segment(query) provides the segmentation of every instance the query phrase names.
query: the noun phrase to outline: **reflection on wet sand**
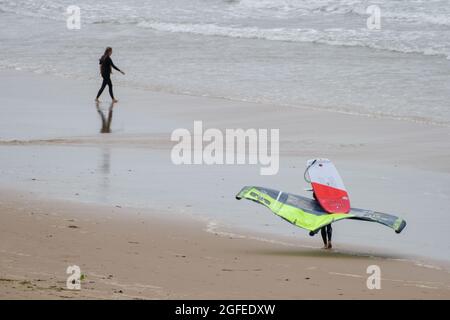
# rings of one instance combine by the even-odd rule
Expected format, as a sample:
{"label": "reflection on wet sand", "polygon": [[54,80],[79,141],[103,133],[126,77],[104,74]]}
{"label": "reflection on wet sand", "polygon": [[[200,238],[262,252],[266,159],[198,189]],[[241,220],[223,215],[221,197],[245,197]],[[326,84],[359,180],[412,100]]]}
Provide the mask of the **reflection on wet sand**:
{"label": "reflection on wet sand", "polygon": [[98,162],[99,176],[100,179],[99,184],[99,190],[101,197],[103,201],[108,201],[109,197],[110,189],[110,172],[111,156],[110,147],[105,147],[100,150],[99,164]]}
{"label": "reflection on wet sand", "polygon": [[112,118],[113,114],[114,102],[111,102],[108,112],[108,116],[106,118],[104,111],[101,109],[100,104],[101,103],[97,102],[96,103],[97,112],[99,113],[102,123],[100,133],[111,133],[111,126]]}
{"label": "reflection on wet sand", "polygon": [[[109,188],[110,164],[110,148],[103,148],[101,151],[101,160],[99,164],[99,170],[101,174],[100,176],[101,178],[99,186],[101,191],[103,200],[107,202],[109,192]],[[113,114],[114,102],[111,102],[109,107],[107,117],[105,111],[100,107],[100,103],[96,101],[96,108],[101,120],[101,126],[100,133],[111,133],[111,126]]]}

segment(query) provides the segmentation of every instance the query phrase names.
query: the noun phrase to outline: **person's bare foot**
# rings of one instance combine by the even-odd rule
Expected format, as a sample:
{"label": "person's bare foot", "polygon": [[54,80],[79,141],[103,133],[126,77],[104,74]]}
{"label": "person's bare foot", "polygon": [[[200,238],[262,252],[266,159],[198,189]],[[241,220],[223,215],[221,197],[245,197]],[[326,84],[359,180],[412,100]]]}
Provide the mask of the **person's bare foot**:
{"label": "person's bare foot", "polygon": [[328,249],[328,245],[327,244],[323,244],[325,245],[321,248],[324,249]]}
{"label": "person's bare foot", "polygon": [[95,102],[99,102],[101,101],[97,98],[96,97]]}
{"label": "person's bare foot", "polygon": [[115,103],[119,101],[117,99],[113,99],[112,102]]}
{"label": "person's bare foot", "polygon": [[331,242],[328,242],[327,249],[332,249],[332,245]]}

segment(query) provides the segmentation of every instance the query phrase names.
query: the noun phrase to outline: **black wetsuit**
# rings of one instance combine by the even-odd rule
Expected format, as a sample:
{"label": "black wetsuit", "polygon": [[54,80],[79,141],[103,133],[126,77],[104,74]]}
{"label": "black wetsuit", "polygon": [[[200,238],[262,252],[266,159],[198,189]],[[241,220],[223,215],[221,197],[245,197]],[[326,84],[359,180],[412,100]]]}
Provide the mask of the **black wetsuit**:
{"label": "black wetsuit", "polygon": [[121,72],[119,68],[115,66],[112,60],[109,56],[102,56],[99,61],[99,63],[101,67],[101,73],[103,80],[102,85],[97,95],[97,99],[99,98],[106,86],[107,84],[109,88],[109,93],[112,99],[114,100],[113,87],[110,76],[113,68],[118,71]]}
{"label": "black wetsuit", "polygon": [[[331,243],[332,235],[332,228],[331,224],[328,225],[321,228],[321,234],[324,244],[327,245],[330,241]],[[317,198],[314,192],[313,193],[313,197],[317,202]],[[310,232],[311,237],[312,236],[316,233],[313,232]]]}
{"label": "black wetsuit", "polygon": [[326,227],[321,228],[321,234],[324,244],[331,242],[332,234],[332,227],[330,223],[329,225],[325,226]]}

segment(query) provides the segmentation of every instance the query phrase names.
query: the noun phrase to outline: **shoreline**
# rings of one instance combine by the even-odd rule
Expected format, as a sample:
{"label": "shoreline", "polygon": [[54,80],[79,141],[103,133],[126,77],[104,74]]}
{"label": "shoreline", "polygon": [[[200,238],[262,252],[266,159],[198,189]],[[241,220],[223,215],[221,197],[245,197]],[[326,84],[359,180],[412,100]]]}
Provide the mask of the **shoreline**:
{"label": "shoreline", "polygon": [[[297,111],[308,110],[321,113],[322,112],[346,116],[366,118],[376,120],[398,121],[427,126],[435,126],[439,127],[450,128],[450,121],[439,121],[417,117],[409,117],[394,115],[386,113],[362,113],[354,111],[336,109],[331,107],[320,106],[316,106],[308,104],[286,104],[267,101],[262,102],[223,96],[203,95],[180,91],[151,88],[141,85],[134,86],[120,80],[115,82],[121,87],[127,90],[157,94],[176,97],[183,96],[192,98],[224,101],[232,103],[267,106],[278,108],[292,109]],[[40,77],[58,78],[62,80],[75,81],[87,81],[94,87],[99,85],[98,79],[94,80],[94,78],[90,77],[86,79],[82,79],[79,77],[72,77],[65,75],[52,74],[47,72],[41,72],[30,70],[26,70],[3,66],[0,70],[0,73],[20,73],[24,75],[33,75]],[[7,143],[16,141],[4,141]],[[107,95],[106,91],[103,96]],[[105,103],[102,99],[100,102]]]}

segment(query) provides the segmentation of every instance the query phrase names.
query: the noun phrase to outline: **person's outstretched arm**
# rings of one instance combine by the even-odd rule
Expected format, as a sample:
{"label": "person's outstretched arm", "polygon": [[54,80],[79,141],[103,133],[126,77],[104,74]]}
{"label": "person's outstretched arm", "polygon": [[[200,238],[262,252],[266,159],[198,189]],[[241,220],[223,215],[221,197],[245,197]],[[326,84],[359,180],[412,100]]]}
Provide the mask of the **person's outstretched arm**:
{"label": "person's outstretched arm", "polygon": [[116,70],[122,73],[122,74],[126,74],[124,72],[114,65],[113,61],[111,59],[111,66]]}

